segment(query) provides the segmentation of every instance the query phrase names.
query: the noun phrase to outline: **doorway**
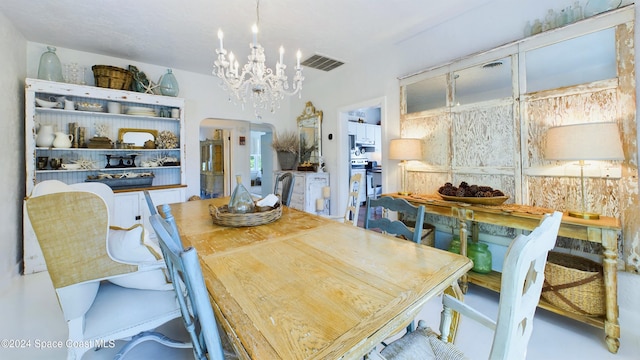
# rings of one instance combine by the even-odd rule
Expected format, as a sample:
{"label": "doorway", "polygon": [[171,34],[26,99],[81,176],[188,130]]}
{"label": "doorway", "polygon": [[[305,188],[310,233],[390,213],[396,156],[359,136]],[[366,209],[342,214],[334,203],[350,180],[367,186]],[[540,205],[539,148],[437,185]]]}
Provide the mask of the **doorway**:
{"label": "doorway", "polygon": [[271,125],[261,124],[251,124],[250,137],[250,160],[251,182],[250,192],[253,196],[260,197],[264,197],[272,192],[273,184],[273,179],[272,175],[274,170],[273,151],[271,146],[273,133]]}
{"label": "doorway", "polygon": [[[337,156],[337,160],[340,165],[337,170],[339,183],[337,203],[339,209],[345,209],[348,192],[350,175],[355,171],[364,172],[363,194],[359,202],[366,201],[367,196],[377,196],[384,192],[383,161],[383,144],[386,139],[383,135],[387,132],[382,130],[386,127],[386,96],[346,106],[338,110],[339,131],[343,136]],[[358,128],[366,129],[370,131],[367,142],[358,137]],[[353,166],[352,160],[356,160],[357,164]]]}

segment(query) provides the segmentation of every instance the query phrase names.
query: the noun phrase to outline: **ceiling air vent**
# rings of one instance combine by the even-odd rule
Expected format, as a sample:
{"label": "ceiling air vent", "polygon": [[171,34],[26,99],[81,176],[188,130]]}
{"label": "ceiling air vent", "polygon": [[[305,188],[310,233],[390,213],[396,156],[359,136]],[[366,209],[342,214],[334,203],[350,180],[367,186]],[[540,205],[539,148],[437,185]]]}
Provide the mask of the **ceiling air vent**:
{"label": "ceiling air vent", "polygon": [[344,64],[343,62],[319,55],[313,55],[307,59],[302,62],[301,65],[307,67],[316,69],[324,71],[330,71]]}

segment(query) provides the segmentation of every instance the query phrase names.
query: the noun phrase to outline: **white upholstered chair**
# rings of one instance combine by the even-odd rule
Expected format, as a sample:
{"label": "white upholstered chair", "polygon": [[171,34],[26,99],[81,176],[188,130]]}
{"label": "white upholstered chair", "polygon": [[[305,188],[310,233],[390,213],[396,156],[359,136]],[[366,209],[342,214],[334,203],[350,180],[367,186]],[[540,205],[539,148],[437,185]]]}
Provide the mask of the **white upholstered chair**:
{"label": "white upholstered chair", "polygon": [[[184,326],[189,333],[192,342],[195,360],[212,360],[237,359],[235,352],[231,349],[228,341],[221,341],[220,332],[211,305],[208,291],[205,285],[197,253],[195,249],[191,247],[184,249],[169,206],[165,204],[162,209],[165,219],[157,213],[151,215],[150,222],[157,236],[180,305]],[[228,349],[223,348],[223,344],[227,345]]]}
{"label": "white upholstered chair", "polygon": [[[512,242],[507,251],[503,267],[500,297],[497,317],[495,321],[448,294],[443,295],[443,309],[440,327],[440,336],[425,326],[421,320],[417,330],[392,343],[379,353],[373,352],[370,357],[375,359],[380,357],[387,360],[433,359],[464,359],[464,355],[450,343],[456,336],[450,333],[453,312],[458,312],[463,316],[474,320],[495,331],[489,358],[493,360],[500,359],[506,360],[525,359],[528,344],[533,328],[533,319],[540,296],[544,279],[544,270],[548,252],[554,247],[563,213],[555,212],[551,215],[546,215],[538,226],[528,235],[520,235]],[[471,337],[475,334],[464,334]]]}
{"label": "white upholstered chair", "polygon": [[[190,344],[176,342],[152,331],[157,327],[181,315],[173,289],[164,276],[164,261],[156,259],[142,242],[142,228],[110,232],[108,203],[97,193],[104,192],[108,199],[110,189],[106,185],[80,186],[85,191],[79,191],[62,183],[43,182],[25,202],[28,216],[40,246],[69,331],[68,338],[71,344],[80,344],[68,348],[68,359],[80,359],[85,352],[93,348],[108,346],[115,340],[131,340],[119,351],[118,358],[125,355],[135,344],[148,340],[154,340],[169,346],[190,348]],[[137,261],[131,256],[145,252],[148,260]],[[123,249],[125,261],[118,261],[113,258]],[[151,290],[152,283],[160,281],[156,288],[166,290]],[[109,241],[116,243],[110,250]],[[123,279],[122,286],[114,284]]]}

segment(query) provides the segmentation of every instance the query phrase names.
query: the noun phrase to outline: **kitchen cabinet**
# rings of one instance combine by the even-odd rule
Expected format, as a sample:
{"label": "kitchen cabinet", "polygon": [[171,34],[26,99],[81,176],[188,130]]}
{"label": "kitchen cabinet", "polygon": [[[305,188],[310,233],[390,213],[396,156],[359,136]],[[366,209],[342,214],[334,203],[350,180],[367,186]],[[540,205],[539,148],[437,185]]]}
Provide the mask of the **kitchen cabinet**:
{"label": "kitchen cabinet", "polygon": [[[330,185],[330,174],[325,172],[320,173],[314,172],[291,171],[294,175],[294,184],[290,206],[292,208],[311,213],[317,214],[316,207],[316,200],[322,198],[322,188]],[[329,215],[329,207],[325,204],[325,210],[319,214]],[[276,171],[274,174],[274,179],[283,173],[283,171]]]}
{"label": "kitchen cabinet", "polygon": [[357,122],[349,121],[348,124],[348,135],[352,135],[356,136],[357,134],[357,130],[358,124]]}
{"label": "kitchen cabinet", "polygon": [[365,123],[355,123],[356,137],[356,144],[363,145],[371,145],[371,146],[376,144],[376,138],[380,136],[380,125],[371,124]]}
{"label": "kitchen cabinet", "polygon": [[[130,188],[116,185],[112,225],[127,227],[137,222],[147,225],[148,211],[144,202],[142,190],[147,189],[158,199],[158,203],[185,201],[185,145],[182,137],[184,133],[184,99],[119,90],[33,79],[25,79],[25,153],[26,195],[30,194],[37,183],[47,180],[58,180],[68,184],[84,182],[90,177],[109,175],[115,176],[128,175],[127,180],[150,178],[150,182]],[[24,273],[32,273],[46,269],[38,243],[25,215],[24,234]],[[36,143],[38,128],[50,130],[71,140],[71,147],[53,147],[40,140]],[[161,149],[136,138],[136,136],[175,140],[176,146]],[[43,107],[43,100],[63,103],[72,101],[78,108],[63,109],[58,106]],[[79,164],[74,169],[51,166],[51,159],[56,159],[63,164]],[[99,148],[94,147],[97,134],[104,139]],[[108,106],[122,109],[119,113],[106,112]],[[84,132],[84,140],[78,138]],[[70,135],[72,129],[79,129]],[[148,226],[146,231],[152,232]]]}

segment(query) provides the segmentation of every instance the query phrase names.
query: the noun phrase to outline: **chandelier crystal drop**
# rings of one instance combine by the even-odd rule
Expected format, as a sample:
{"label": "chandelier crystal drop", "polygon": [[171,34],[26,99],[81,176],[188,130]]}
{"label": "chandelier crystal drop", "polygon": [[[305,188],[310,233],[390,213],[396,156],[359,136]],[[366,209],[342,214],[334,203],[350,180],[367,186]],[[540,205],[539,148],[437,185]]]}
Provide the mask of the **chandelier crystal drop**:
{"label": "chandelier crystal drop", "polygon": [[227,51],[223,45],[223,30],[218,30],[219,47],[216,51],[217,59],[214,63],[213,74],[220,78],[222,88],[229,92],[229,100],[244,105],[251,98],[257,117],[260,109],[268,110],[273,113],[280,106],[280,102],[286,95],[291,96],[297,94],[301,95],[302,83],[304,79],[300,65],[301,53],[298,49],[297,60],[292,85],[290,86],[285,71],[287,66],[283,63],[284,49],[281,45],[279,52],[279,60],[276,64],[275,71],[265,65],[265,58],[264,49],[257,41],[259,18],[259,0],[256,7],[257,22],[252,26],[253,40],[249,45],[250,51],[247,63],[240,68],[237,60],[231,51],[227,57]]}

